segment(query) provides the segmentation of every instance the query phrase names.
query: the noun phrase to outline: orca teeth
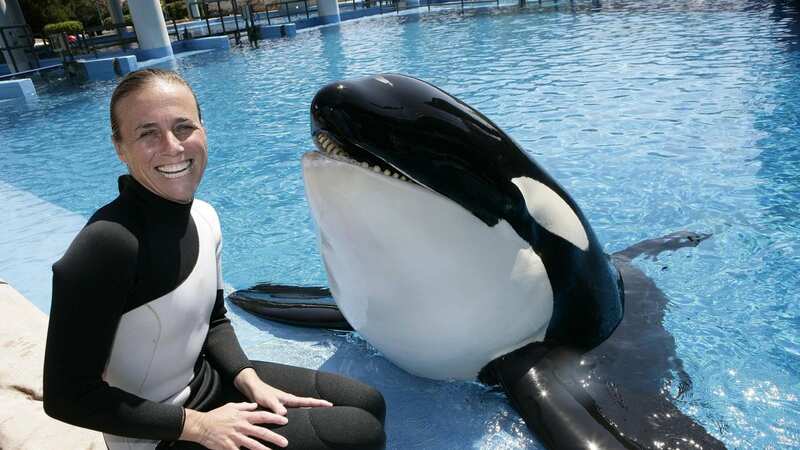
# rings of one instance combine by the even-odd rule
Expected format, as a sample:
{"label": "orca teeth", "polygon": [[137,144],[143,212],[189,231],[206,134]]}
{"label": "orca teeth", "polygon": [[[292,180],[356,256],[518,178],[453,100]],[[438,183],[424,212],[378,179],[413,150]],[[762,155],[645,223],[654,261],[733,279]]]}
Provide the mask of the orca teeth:
{"label": "orca teeth", "polygon": [[316,140],[319,150],[327,156],[331,158],[346,162],[385,176],[414,184],[416,184],[400,173],[393,170],[391,166],[385,169],[378,165],[370,166],[369,163],[355,160],[343,149],[334,141],[325,134],[321,133],[316,136]]}

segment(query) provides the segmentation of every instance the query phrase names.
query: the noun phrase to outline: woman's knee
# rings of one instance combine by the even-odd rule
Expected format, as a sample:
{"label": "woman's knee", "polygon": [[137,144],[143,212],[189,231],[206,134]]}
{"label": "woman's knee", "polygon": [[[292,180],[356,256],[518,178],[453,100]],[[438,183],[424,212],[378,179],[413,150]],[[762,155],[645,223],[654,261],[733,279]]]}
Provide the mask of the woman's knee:
{"label": "woman's knee", "polygon": [[315,431],[317,438],[328,448],[332,450],[381,450],[385,449],[386,437],[382,422],[371,413],[359,408],[346,406],[328,408],[315,408],[310,411],[310,421]]}
{"label": "woman's knee", "polygon": [[384,423],[386,411],[386,407],[385,400],[381,392],[371,386],[364,384],[364,388],[362,394],[362,404],[360,407],[374,416],[382,424]]}
{"label": "woman's knee", "polygon": [[254,367],[261,378],[273,386],[299,396],[306,396],[319,397],[329,401],[338,406],[349,406],[362,409],[370,413],[382,423],[384,422],[386,406],[382,394],[376,389],[360,381],[332,373],[285,365],[258,361],[253,361]]}
{"label": "woman's knee", "polygon": [[361,409],[369,413],[373,416],[382,424],[385,418],[386,404],[383,396],[377,389],[360,381],[334,374],[325,372],[317,372],[316,388],[322,397],[339,406],[347,406]]}

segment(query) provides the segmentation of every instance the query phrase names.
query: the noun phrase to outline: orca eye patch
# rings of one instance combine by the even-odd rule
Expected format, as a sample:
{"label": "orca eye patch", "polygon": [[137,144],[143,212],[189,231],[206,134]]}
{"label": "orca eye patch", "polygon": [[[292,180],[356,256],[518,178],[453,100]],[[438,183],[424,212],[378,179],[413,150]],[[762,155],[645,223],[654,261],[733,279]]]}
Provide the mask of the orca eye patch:
{"label": "orca eye patch", "polygon": [[529,213],[536,221],[540,225],[551,233],[559,236],[584,251],[588,250],[589,244],[586,232],[577,215],[564,199],[546,185],[529,177],[518,177],[511,180],[514,185],[520,190]]}

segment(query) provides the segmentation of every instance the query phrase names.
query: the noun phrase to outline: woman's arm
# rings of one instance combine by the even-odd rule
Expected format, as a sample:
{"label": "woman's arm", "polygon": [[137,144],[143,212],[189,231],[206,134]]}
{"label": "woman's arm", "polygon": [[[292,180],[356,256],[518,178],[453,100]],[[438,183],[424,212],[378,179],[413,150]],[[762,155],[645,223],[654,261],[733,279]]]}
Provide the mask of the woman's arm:
{"label": "woman's arm", "polygon": [[237,375],[245,368],[251,368],[252,364],[245,354],[240,345],[230,321],[226,315],[227,311],[225,307],[223,290],[218,288],[214,307],[212,311],[207,338],[204,344],[204,350],[210,362],[228,382],[232,382]]}
{"label": "woman's arm", "polygon": [[224,301],[222,267],[221,263],[223,242],[221,228],[218,215],[212,206],[201,201],[198,209],[211,226],[215,242],[215,248],[217,283],[217,289],[215,301],[210,320],[208,333],[203,349],[212,365],[217,369],[226,381],[231,382],[244,369],[252,366],[250,361],[242,350],[229,319],[228,319]]}
{"label": "woman's arm", "polygon": [[134,284],[138,242],[130,232],[117,223],[106,221],[94,221],[81,231],[64,256],[53,267],[53,292],[44,365],[44,408],[47,415],[71,424],[117,435],[148,439],[177,439],[183,431],[184,411],[180,406],[153,402],[110,386],[102,378],[119,321],[125,309],[125,300]]}

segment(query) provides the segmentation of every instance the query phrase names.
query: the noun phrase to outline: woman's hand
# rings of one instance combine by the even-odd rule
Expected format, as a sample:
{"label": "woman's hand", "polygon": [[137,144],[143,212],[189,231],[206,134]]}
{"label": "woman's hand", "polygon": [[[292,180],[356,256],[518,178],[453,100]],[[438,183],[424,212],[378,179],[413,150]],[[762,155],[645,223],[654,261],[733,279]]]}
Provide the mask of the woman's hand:
{"label": "woman's hand", "polygon": [[266,428],[259,426],[259,424],[268,424],[285,425],[288,421],[285,417],[266,411],[257,411],[258,406],[254,403],[229,403],[206,413],[185,409],[186,416],[183,431],[179,440],[186,440],[198,443],[210,450],[237,450],[244,448],[251,450],[271,450],[253,438],[269,442],[280,447],[285,447],[289,444],[286,438]]}
{"label": "woman's hand", "polygon": [[308,397],[299,397],[275,388],[263,382],[253,368],[248,368],[241,371],[234,379],[234,384],[239,391],[252,401],[264,408],[272,411],[277,414],[282,415],[286,415],[286,407],[328,407],[333,406],[332,403],[325,400]]}

